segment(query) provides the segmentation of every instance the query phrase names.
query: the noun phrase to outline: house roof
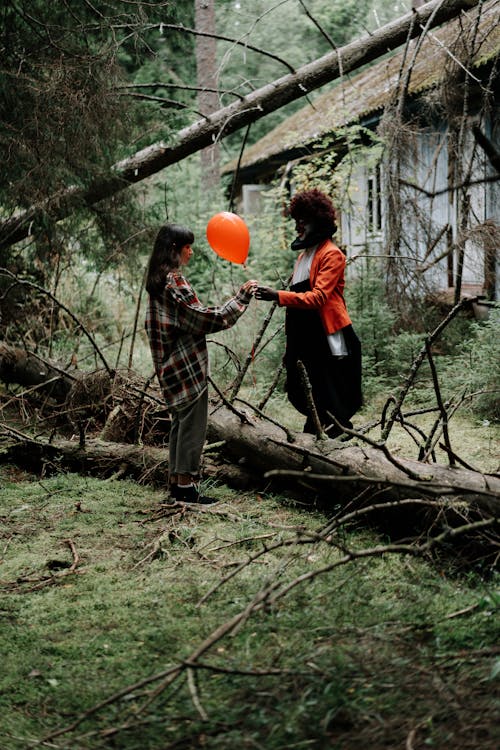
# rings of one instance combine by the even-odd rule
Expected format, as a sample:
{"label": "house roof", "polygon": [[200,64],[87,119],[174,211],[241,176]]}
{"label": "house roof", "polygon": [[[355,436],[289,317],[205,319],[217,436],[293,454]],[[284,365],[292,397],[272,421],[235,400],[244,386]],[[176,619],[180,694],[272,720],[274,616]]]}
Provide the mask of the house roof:
{"label": "house roof", "polygon": [[[453,51],[465,28],[463,17],[458,17],[437,30],[429,31],[423,41],[414,61],[413,55],[419,39],[412,40],[407,50],[403,49],[352,77],[348,76],[284,121],[254,144],[246,149],[240,162],[240,170],[245,171],[269,163],[283,163],[306,153],[311,145],[319,139],[341,127],[361,120],[365,122],[380,112],[389,101],[401,77],[402,66],[406,69],[412,65],[408,94],[414,96],[431,89],[441,82],[450,63],[454,60]],[[474,69],[492,60],[500,52],[500,0],[490,0],[483,6],[476,34],[476,50],[470,67]],[[235,171],[237,161],[232,161],[222,171],[227,174]],[[474,21],[475,16],[472,12],[469,17]]]}

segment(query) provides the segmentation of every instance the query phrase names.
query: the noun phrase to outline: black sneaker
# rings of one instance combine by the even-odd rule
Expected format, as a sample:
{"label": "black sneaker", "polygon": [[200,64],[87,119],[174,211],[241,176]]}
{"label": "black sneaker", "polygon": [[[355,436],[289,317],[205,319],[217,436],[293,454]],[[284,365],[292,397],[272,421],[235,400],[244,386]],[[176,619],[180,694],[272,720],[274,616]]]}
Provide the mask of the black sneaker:
{"label": "black sneaker", "polygon": [[185,487],[177,485],[173,485],[172,488],[172,497],[179,502],[202,504],[212,504],[218,502],[216,498],[214,498],[200,494],[198,488],[194,485]]}

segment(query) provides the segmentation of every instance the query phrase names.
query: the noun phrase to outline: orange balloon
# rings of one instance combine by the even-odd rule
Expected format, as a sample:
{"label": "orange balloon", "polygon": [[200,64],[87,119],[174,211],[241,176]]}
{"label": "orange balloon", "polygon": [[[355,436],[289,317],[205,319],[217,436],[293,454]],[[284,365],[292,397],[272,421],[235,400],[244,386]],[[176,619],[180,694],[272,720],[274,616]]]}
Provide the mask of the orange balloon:
{"label": "orange balloon", "polygon": [[247,260],[250,243],[250,236],[248,228],[244,221],[234,213],[223,211],[213,216],[208,222],[206,230],[207,241],[216,254],[225,259],[235,263],[243,264]]}

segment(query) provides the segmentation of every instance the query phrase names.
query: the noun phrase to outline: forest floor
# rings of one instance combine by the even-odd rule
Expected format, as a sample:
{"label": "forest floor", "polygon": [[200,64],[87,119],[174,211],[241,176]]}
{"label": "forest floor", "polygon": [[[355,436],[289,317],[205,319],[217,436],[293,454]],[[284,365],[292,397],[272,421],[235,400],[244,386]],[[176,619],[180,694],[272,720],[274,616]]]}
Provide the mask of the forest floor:
{"label": "forest floor", "polygon": [[[219,501],[211,507],[166,505],[164,491],[127,481],[105,480],[64,473],[42,478],[5,464],[0,469],[0,746],[1,750],[32,748],[159,750],[186,748],[264,748],[270,750],[301,748],[440,750],[495,750],[499,745],[498,681],[500,672],[498,576],[492,569],[462,556],[460,550],[443,547],[432,556],[420,557],[397,552],[381,529],[358,523],[342,524],[332,535],[319,537],[336,513],[281,495],[237,491],[212,483],[204,488]],[[479,420],[455,420],[451,441],[460,455],[484,471],[498,470],[498,427]],[[393,431],[391,450],[415,457],[414,441],[402,430]]]}

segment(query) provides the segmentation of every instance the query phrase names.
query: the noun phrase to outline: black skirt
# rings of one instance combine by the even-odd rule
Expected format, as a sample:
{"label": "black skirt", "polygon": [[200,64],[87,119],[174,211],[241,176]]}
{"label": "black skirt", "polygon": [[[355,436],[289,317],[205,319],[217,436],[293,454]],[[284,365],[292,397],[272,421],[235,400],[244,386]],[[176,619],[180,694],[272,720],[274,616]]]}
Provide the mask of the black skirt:
{"label": "black skirt", "polygon": [[[297,362],[302,361],[310,381],[314,403],[322,426],[332,425],[332,421],[327,414],[333,414],[343,426],[352,427],[350,419],[362,405],[361,374],[361,344],[351,324],[342,329],[349,354],[344,358],[334,357],[331,352],[318,310],[286,309],[286,348],[284,361],[286,369],[286,388],[288,399],[297,410],[308,417],[305,428],[306,431],[314,431],[307,401]],[[311,290],[309,280],[290,286],[291,291],[302,292]],[[327,434],[333,436],[341,431],[333,427],[327,430]]]}

